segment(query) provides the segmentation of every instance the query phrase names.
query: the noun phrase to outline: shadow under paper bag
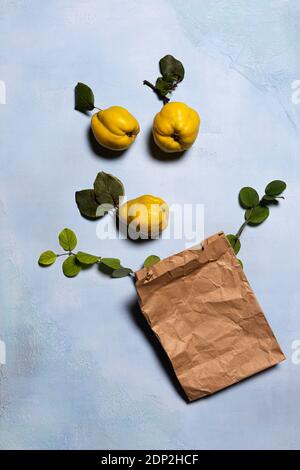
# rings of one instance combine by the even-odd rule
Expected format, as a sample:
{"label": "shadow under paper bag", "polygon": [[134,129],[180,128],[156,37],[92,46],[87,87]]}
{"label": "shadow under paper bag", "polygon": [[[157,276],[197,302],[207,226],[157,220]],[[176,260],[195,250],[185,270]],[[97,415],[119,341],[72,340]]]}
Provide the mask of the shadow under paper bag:
{"label": "shadow under paper bag", "polygon": [[209,395],[277,364],[285,358],[243,271],[224,233],[219,233],[206,239],[202,244],[169,257],[148,268],[143,268],[136,273],[136,288],[141,309],[151,328],[169,357],[177,377],[185,393],[190,401]]}

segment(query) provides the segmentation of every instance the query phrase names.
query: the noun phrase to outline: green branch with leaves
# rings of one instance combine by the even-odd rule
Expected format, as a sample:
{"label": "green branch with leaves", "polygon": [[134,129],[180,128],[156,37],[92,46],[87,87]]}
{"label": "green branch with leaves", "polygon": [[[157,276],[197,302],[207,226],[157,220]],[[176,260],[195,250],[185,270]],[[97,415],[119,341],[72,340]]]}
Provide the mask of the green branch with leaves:
{"label": "green branch with leaves", "polygon": [[[38,264],[43,267],[47,267],[52,265],[56,262],[57,258],[66,256],[66,258],[63,262],[62,267],[63,274],[67,277],[71,278],[77,276],[82,269],[98,265],[99,270],[103,273],[109,275],[113,278],[121,278],[134,275],[133,269],[122,266],[120,259],[116,258],[108,258],[90,254],[85,252],[79,251],[76,254],[74,251],[77,245],[77,236],[71,229],[65,228],[59,233],[58,238],[59,243],[65,252],[63,253],[56,253],[50,249],[41,254],[38,260]],[[161,260],[157,255],[150,255],[145,259],[143,266],[146,267],[150,267]]]}
{"label": "green branch with leaves", "polygon": [[156,80],[155,85],[148,81],[149,80],[144,80],[142,83],[152,89],[153,91],[164,104],[166,104],[171,100],[166,96],[174,91],[179,83],[184,79],[185,71],[182,63],[171,55],[165,55],[159,62],[159,67],[161,75]]}
{"label": "green branch with leaves", "polygon": [[[285,198],[281,195],[286,188],[286,183],[280,180],[274,180],[267,185],[265,189],[265,193],[261,199],[260,198],[256,190],[251,187],[243,187],[239,193],[239,203],[244,210],[245,208],[244,221],[238,230],[236,234],[228,234],[227,238],[233,249],[236,255],[239,253],[241,246],[240,238],[246,226],[257,226],[264,222],[268,217],[270,212],[269,210],[269,206],[278,204],[278,200]],[[243,267],[241,260],[239,261]]]}

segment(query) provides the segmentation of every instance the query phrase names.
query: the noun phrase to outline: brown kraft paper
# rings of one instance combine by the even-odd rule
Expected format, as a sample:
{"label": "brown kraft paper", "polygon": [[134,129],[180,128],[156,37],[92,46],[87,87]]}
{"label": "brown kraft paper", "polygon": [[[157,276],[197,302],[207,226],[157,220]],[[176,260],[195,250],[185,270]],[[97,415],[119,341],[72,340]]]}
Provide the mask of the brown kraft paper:
{"label": "brown kraft paper", "polygon": [[251,288],[243,270],[224,234],[219,233],[204,240],[202,244],[186,250],[162,260],[150,268],[143,268],[136,273],[136,288],[142,312],[168,355],[178,379],[187,396],[190,401],[209,395],[283,361],[285,357],[273,333]]}

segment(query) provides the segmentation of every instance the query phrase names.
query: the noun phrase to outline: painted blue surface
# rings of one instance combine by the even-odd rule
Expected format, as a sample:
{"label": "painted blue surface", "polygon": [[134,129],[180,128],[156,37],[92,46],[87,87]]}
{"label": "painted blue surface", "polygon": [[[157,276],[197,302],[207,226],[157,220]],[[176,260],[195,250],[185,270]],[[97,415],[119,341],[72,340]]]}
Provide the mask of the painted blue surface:
{"label": "painted blue surface", "polygon": [[[0,79],[6,84],[6,104],[0,104],[1,146],[0,173],[0,306],[0,339],[6,343],[7,364],[0,366],[0,448],[17,449],[155,448],[186,449],[278,448],[293,449],[300,447],[300,366],[292,362],[292,342],[300,338],[299,277],[299,150],[300,105],[292,102],[292,83],[300,77],[299,33],[300,5],[296,0],[219,1],[177,0],[111,0],[59,1],[1,0],[0,5]],[[74,280],[64,278],[58,265],[45,270],[37,267],[36,258],[43,249],[57,249],[56,235],[66,225],[77,231],[79,248],[108,256],[119,256],[125,264],[138,268],[142,260],[152,252],[165,256],[184,248],[183,240],[159,241],[137,245],[125,240],[99,241],[96,236],[96,225],[80,217],[74,202],[74,191],[89,186],[100,169],[121,176],[129,193],[135,196],[148,192],[160,195],[169,202],[201,203],[205,205],[205,236],[220,230],[231,232],[239,226],[243,215],[235,196],[242,185],[252,185],[261,191],[269,180],[279,178],[287,181],[286,199],[261,228],[245,230],[241,254],[247,275],[287,358],[280,366],[204,400],[187,405],[178,393],[147,336],[136,321],[135,290],[129,279],[109,280],[100,275],[96,269],[82,273]],[[142,79],[155,79],[157,59],[170,52],[185,62],[186,78],[176,91],[176,100],[186,102],[198,110],[202,119],[201,133],[194,147],[181,160],[166,162],[153,158],[147,144],[151,120],[161,106],[149,89],[142,88]],[[133,147],[118,158],[109,159],[95,153],[87,136],[89,119],[73,110],[73,87],[78,80],[91,84],[101,108],[116,104],[126,106],[139,120],[142,131]]]}

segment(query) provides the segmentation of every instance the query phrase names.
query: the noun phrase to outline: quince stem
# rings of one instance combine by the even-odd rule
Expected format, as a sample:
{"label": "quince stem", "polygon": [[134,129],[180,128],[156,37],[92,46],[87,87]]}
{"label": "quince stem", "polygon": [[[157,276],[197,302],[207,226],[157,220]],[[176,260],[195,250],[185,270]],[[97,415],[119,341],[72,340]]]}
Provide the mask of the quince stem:
{"label": "quince stem", "polygon": [[241,226],[236,235],[235,236],[237,240],[239,239],[245,227],[247,226],[248,222],[249,221],[245,221]]}
{"label": "quince stem", "polygon": [[157,95],[159,99],[163,101],[164,105],[168,103],[171,100],[165,96],[162,96],[159,91],[152,83],[147,80],[144,80],[143,83],[145,85],[152,89],[153,91]]}
{"label": "quince stem", "polygon": [[68,252],[59,254],[56,254],[57,257],[66,256],[75,255],[73,256],[77,255],[73,252],[71,251]]}

